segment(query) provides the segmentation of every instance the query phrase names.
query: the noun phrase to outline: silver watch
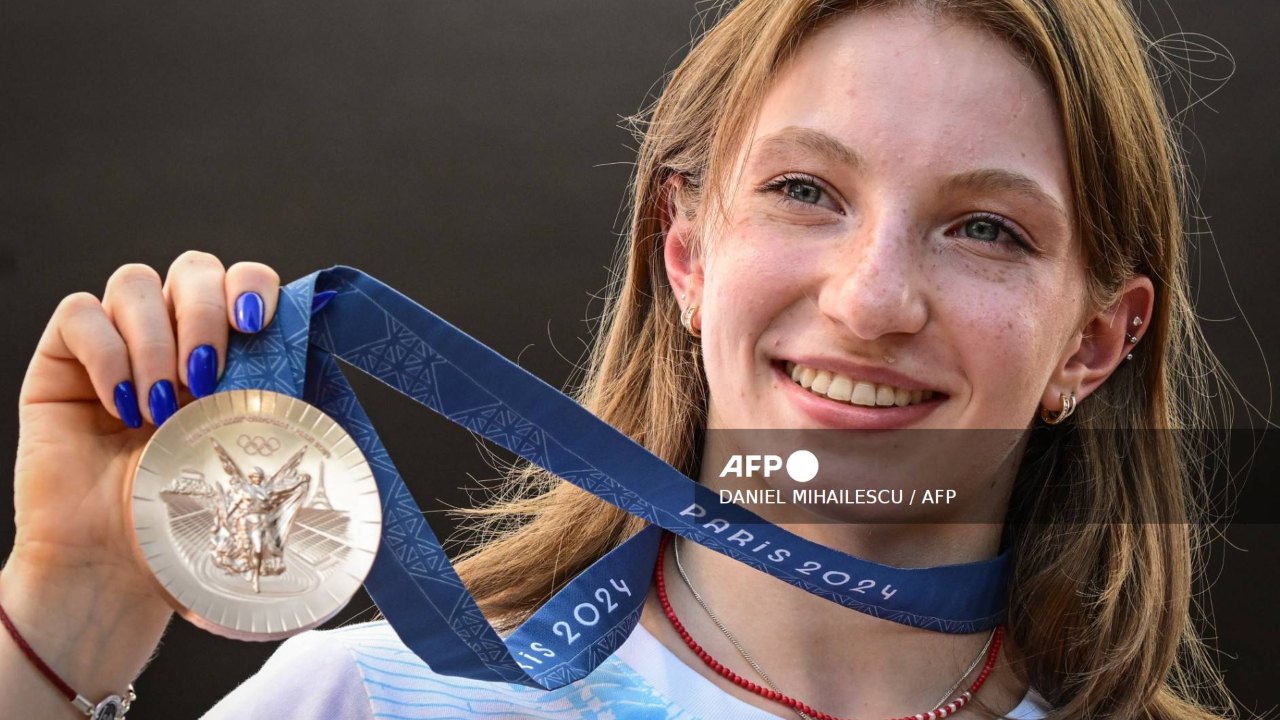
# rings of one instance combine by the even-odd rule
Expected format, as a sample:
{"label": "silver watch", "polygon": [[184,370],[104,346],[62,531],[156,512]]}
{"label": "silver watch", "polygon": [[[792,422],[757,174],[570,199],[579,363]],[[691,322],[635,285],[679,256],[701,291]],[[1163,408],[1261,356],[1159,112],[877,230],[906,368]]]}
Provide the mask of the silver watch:
{"label": "silver watch", "polygon": [[93,720],[120,720],[124,718],[136,696],[133,686],[129,684],[123,696],[117,695],[111,695],[102,700],[95,705],[83,696],[78,694],[75,699],[70,702],[85,715]]}

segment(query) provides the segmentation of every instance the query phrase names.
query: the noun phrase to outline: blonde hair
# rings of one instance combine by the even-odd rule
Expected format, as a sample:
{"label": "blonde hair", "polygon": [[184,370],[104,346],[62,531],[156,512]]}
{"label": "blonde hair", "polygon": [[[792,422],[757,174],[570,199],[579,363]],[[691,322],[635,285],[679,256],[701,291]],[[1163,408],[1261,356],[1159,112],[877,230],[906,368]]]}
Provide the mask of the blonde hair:
{"label": "blonde hair", "polygon": [[[1227,382],[1193,318],[1184,230],[1184,164],[1136,18],[1122,0],[950,0],[901,2],[797,0],[746,0],[728,10],[695,44],[641,124],[642,138],[634,180],[630,234],[619,251],[599,334],[574,396],[582,405],[690,477],[697,477],[708,393],[697,346],[677,321],[680,311],[664,273],[662,245],[670,178],[682,177],[676,204],[690,213],[715,197],[773,79],[803,40],[833,16],[869,7],[904,4],[961,18],[1005,38],[1051,87],[1061,112],[1076,207],[1075,225],[1089,272],[1088,298],[1095,308],[1109,307],[1124,280],[1140,272],[1155,284],[1155,305],[1141,348],[1061,426],[1038,429],[1020,469],[1006,523],[1016,562],[1010,591],[1009,636],[1018,653],[1015,670],[1056,708],[1052,717],[1205,719],[1229,712],[1232,704],[1192,624],[1192,585],[1201,550],[1198,453],[1179,431],[1213,424],[1210,381]],[[484,543],[462,556],[458,571],[489,617],[504,631],[519,624],[577,573],[647,524],[534,466],[516,467],[495,502],[466,513]]]}

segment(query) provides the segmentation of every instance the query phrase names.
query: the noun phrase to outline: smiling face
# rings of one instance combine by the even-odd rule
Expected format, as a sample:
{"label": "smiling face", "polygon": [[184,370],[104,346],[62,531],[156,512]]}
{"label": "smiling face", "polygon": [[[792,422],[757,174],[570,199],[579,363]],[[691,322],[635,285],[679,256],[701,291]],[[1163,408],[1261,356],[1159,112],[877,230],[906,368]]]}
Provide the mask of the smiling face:
{"label": "smiling face", "polygon": [[720,225],[713,225],[700,274],[704,361],[710,389],[710,428],[1025,428],[1030,424],[1056,367],[1070,354],[1084,311],[1084,268],[1070,226],[1071,197],[1064,141],[1056,108],[1047,86],[1003,41],[966,24],[905,12],[875,11],[840,17],[806,41],[766,95]]}
{"label": "smiling face", "polygon": [[[839,452],[851,463],[820,474],[816,485],[906,487],[942,482],[948,487],[973,488],[997,474],[1010,481],[1020,453],[1020,432],[1031,425],[1040,406],[1059,408],[1058,391],[1078,389],[1062,370],[1080,346],[1086,307],[1084,264],[1071,224],[1072,196],[1061,121],[1048,86],[1003,40],[968,24],[901,10],[879,10],[839,17],[807,39],[770,88],[727,187],[724,217],[700,219],[707,241],[703,254],[681,257],[680,221],[668,233],[667,264],[674,285],[696,298],[701,307],[702,353],[709,387],[708,429],[1006,429],[1005,434],[914,434],[910,439],[856,438]],[[990,495],[974,499],[973,507],[993,507]],[[1003,495],[1010,484],[981,485]]]}

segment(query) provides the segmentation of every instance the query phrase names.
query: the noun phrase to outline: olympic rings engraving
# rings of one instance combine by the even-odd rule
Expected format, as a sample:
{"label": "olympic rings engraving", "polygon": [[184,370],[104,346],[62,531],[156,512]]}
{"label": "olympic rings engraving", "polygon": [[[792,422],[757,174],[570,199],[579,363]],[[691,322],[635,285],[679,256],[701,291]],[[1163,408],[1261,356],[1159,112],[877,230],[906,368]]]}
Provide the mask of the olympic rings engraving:
{"label": "olympic rings engraving", "polygon": [[251,455],[269,456],[281,448],[281,442],[275,438],[265,438],[261,436],[250,436],[246,434],[241,434],[237,439],[237,444],[246,454]]}

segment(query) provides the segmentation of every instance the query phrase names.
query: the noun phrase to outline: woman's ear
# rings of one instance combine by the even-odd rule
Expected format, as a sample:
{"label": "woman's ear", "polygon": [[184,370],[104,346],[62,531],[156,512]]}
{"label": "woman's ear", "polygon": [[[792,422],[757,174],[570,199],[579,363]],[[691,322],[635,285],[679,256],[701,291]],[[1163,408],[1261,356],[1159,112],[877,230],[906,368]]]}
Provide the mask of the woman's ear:
{"label": "woman's ear", "polygon": [[1058,393],[1075,393],[1077,400],[1082,400],[1099,387],[1132,354],[1142,352],[1140,341],[1148,327],[1154,303],[1154,286],[1146,275],[1136,275],[1125,282],[1115,303],[1085,320],[1076,343],[1067,351],[1053,376],[1042,400],[1042,405],[1055,410],[1062,404]]}
{"label": "woman's ear", "polygon": [[696,242],[694,213],[687,206],[687,190],[684,175],[674,174],[664,184],[662,207],[663,255],[668,280],[682,309],[686,308],[691,304],[699,304],[703,285],[703,265],[700,244]]}

